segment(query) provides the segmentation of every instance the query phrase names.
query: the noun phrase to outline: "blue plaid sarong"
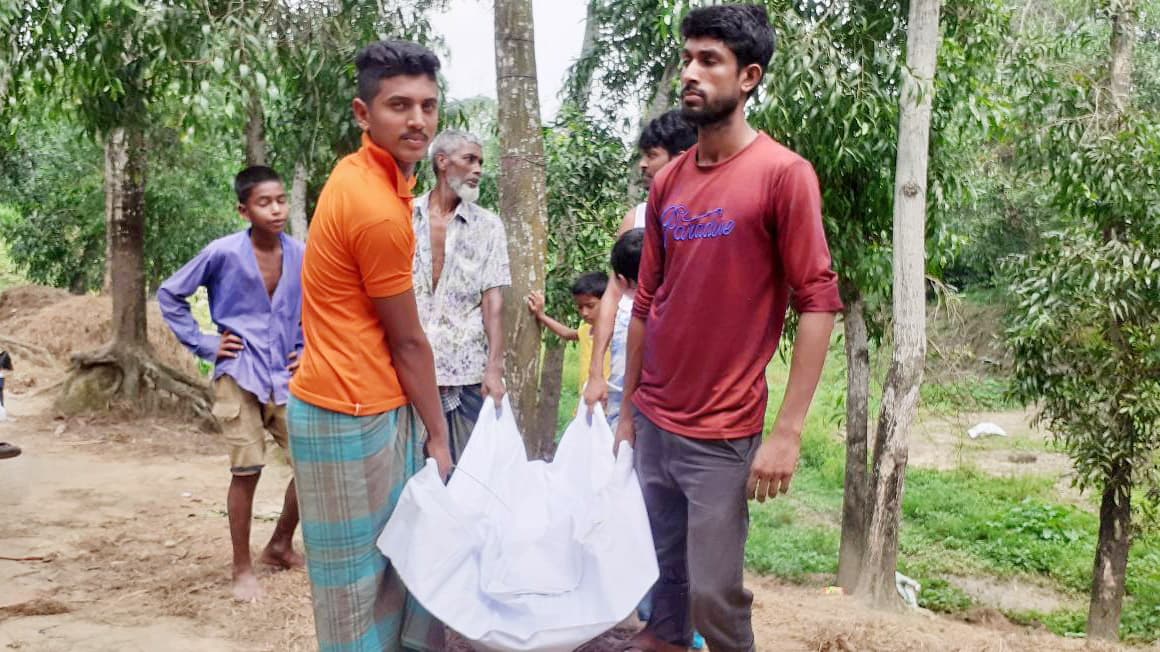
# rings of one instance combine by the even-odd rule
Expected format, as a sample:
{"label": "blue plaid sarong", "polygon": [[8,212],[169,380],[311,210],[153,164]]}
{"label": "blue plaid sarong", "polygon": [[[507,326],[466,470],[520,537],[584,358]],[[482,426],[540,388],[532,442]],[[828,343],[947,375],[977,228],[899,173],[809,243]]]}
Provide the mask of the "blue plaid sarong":
{"label": "blue plaid sarong", "polygon": [[378,549],[375,543],[392,513],[407,480],[423,466],[424,429],[410,405],[377,415],[356,417],[323,409],[291,397],[288,410],[290,450],[294,466],[319,648],[322,652],[393,652],[403,650],[443,650],[444,626],[421,607],[408,593],[396,573]]}

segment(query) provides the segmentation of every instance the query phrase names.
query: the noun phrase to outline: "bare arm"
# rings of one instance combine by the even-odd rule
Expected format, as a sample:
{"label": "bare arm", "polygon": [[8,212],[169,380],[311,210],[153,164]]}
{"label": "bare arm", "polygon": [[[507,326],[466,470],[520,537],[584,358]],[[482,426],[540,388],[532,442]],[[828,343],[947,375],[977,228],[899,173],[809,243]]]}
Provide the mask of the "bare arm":
{"label": "bare arm", "polygon": [[544,308],[545,301],[543,295],[537,292],[534,292],[527,298],[529,310],[542,325],[546,327],[562,339],[570,341],[575,341],[579,340],[578,331],[567,326],[559,322],[545,313]]}
{"label": "bare arm", "polygon": [[484,326],[488,344],[489,355],[482,388],[483,395],[493,397],[498,410],[506,390],[503,381],[503,376],[505,367],[504,358],[505,354],[502,316],[503,300],[501,288],[495,287],[485,291],[482,300],[482,307]]}
{"label": "bare arm", "polygon": [[[606,402],[608,397],[608,385],[604,373],[603,362],[613,334],[617,310],[622,293],[619,283],[612,280],[608,284],[599,304],[598,314],[592,329],[593,343],[592,359],[582,398],[589,409],[589,417],[596,402]],[[617,231],[618,238],[635,226],[636,207],[632,207],[626,212]]]}
{"label": "bare arm", "polygon": [[805,420],[822,372],[835,319],[834,313],[805,313],[800,316],[789,376],[782,404],[771,433],[759,450],[753,464],[748,485],[749,496],[760,501],[787,492],[800,454],[801,437]]}
{"label": "bare arm", "polygon": [[397,371],[402,388],[416,409],[427,430],[428,435],[427,454],[434,458],[438,464],[441,475],[446,478],[451,466],[447,424],[436,382],[433,353],[420,322],[413,290],[409,290],[398,295],[387,298],[371,298],[385,331],[393,365]]}
{"label": "bare arm", "polygon": [[622,405],[614,445],[614,450],[619,447],[621,441],[627,441],[631,447],[635,444],[635,431],[634,420],[635,408],[632,399],[641,377],[645,328],[645,321],[634,315],[631,320],[628,330],[626,360]]}
{"label": "bare arm", "polygon": [[616,234],[618,238],[625,233],[633,228],[634,228],[635,222],[636,206],[630,208],[622,219],[622,221],[618,229]]}
{"label": "bare arm", "polygon": [[613,334],[618,306],[622,293],[619,283],[611,280],[602,296],[597,315],[593,328],[593,348],[592,359],[588,373],[588,378],[583,395],[583,399],[591,414],[592,407],[595,403],[608,401],[608,385],[604,373],[604,360]]}

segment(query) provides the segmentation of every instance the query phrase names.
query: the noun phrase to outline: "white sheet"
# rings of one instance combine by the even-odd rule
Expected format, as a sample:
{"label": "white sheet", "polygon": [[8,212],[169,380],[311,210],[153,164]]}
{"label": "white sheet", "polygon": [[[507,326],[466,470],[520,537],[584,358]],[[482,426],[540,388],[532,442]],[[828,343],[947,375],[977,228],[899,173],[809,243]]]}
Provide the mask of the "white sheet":
{"label": "white sheet", "polygon": [[443,486],[433,460],[406,484],[402,496],[378,543],[416,599],[440,620],[472,642],[477,649],[500,651],[568,651],[603,633],[627,617],[657,579],[658,570],[644,502],[632,462],[632,450],[625,444],[615,458],[612,453],[613,436],[601,410],[589,421],[581,414],[566,429],[552,464],[529,460],[506,397],[498,417],[493,403],[485,399],[483,411],[449,484]]}

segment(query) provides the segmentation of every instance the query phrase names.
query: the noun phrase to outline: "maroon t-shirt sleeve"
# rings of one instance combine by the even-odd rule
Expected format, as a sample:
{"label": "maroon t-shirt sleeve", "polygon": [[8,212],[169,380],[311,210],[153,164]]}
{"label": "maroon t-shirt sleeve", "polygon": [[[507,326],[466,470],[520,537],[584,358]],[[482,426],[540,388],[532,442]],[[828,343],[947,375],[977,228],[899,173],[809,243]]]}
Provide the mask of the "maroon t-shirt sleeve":
{"label": "maroon t-shirt sleeve", "polygon": [[808,161],[800,160],[787,167],[781,175],[773,194],[773,212],[777,252],[781,260],[786,281],[791,290],[790,303],[797,313],[821,312],[838,312],[842,310],[836,275],[832,270],[830,254],[824,232],[819,183],[813,168]]}
{"label": "maroon t-shirt sleeve", "polygon": [[646,204],[645,225],[645,233],[638,273],[638,285],[635,295],[632,315],[643,320],[647,320],[654,296],[663,278],[664,258],[664,236],[658,212],[658,190],[662,185],[662,180],[668,176],[662,171],[653,184]]}

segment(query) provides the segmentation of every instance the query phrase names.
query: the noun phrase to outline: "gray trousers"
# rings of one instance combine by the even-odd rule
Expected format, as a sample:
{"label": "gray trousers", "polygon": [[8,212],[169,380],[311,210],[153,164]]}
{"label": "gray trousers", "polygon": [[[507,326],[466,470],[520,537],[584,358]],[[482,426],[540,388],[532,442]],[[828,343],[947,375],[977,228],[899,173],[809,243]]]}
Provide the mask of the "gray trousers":
{"label": "gray trousers", "polygon": [[663,641],[687,647],[692,643],[694,624],[713,652],[750,652],[756,650],[751,621],[752,594],[743,587],[744,551],[749,522],[746,486],[752,461],[761,443],[760,434],[733,440],[697,440],[662,430],[637,410],[634,419],[636,433],[635,464],[644,495],[660,569],[659,579],[653,590],[653,607],[647,628]]}

